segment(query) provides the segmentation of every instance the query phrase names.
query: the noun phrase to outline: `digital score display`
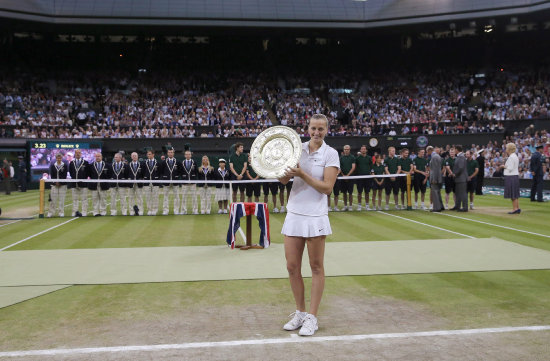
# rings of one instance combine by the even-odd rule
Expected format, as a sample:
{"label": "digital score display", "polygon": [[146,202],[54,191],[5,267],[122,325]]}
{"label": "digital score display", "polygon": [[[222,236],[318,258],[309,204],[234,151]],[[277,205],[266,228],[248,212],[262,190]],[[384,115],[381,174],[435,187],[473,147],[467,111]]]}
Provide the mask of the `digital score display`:
{"label": "digital score display", "polygon": [[63,157],[63,162],[68,165],[74,158],[74,154],[75,150],[80,149],[82,153],[82,157],[89,162],[94,162],[95,152],[101,152],[102,148],[102,142],[52,142],[30,141],[28,144],[30,152],[30,163],[32,179],[33,181],[37,181],[42,177],[43,173],[48,173],[50,165],[55,162],[57,154],[61,153]]}

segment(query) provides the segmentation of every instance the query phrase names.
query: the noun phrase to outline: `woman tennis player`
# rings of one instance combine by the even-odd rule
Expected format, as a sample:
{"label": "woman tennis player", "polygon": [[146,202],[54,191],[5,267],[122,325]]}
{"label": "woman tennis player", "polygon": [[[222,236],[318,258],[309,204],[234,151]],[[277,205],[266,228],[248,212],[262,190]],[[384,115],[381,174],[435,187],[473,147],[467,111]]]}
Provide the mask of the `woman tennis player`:
{"label": "woman tennis player", "polygon": [[[293,318],[283,326],[285,330],[295,330],[300,328],[299,335],[304,336],[312,336],[318,328],[317,315],[325,283],[324,270],[324,260],[325,240],[326,236],[332,233],[328,217],[327,195],[331,194],[340,166],[338,152],[323,142],[328,130],[328,121],[325,115],[319,114],[314,114],[309,122],[308,131],[311,137],[310,141],[302,144],[302,151],[300,160],[296,168],[290,168],[279,181],[285,185],[293,176],[294,180],[287,207],[287,213],[282,231],[285,236],[284,241],[287,266],[291,288],[296,302],[296,312],[292,314]],[[304,284],[301,272],[301,264],[304,250],[306,243],[309,257],[312,276],[312,286],[309,312],[305,311]]]}

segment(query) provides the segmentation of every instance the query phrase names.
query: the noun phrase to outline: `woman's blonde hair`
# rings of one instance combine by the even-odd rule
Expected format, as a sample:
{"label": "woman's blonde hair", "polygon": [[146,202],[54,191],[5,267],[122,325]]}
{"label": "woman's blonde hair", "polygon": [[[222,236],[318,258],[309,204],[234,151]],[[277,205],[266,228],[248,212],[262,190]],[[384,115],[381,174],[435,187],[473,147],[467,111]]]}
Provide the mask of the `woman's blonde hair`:
{"label": "woman's blonde hair", "polygon": [[506,151],[511,154],[511,153],[515,153],[517,149],[516,145],[513,143],[507,143],[506,146]]}
{"label": "woman's blonde hair", "polygon": [[210,164],[209,157],[207,155],[203,155],[201,162],[201,167],[205,158],[206,158],[206,160],[207,166],[209,170],[212,170],[213,168]]}
{"label": "woman's blonde hair", "polygon": [[[314,119],[320,119],[325,121],[326,122],[326,126],[327,130],[329,127],[329,123],[328,119],[324,114],[316,113],[310,118],[310,122]],[[308,125],[309,127],[309,122]]]}

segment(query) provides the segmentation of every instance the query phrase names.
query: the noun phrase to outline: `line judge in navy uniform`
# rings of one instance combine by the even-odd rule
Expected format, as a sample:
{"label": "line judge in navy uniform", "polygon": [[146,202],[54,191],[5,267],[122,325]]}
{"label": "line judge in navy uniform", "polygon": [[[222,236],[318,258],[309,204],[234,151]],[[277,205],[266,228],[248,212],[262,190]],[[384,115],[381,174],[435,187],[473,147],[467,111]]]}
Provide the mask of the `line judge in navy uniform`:
{"label": "line judge in navy uniform", "polygon": [[[69,183],[68,186],[72,191],[72,199],[73,203],[72,212],[72,216],[86,216],[88,207],[88,192],[87,183],[83,182],[78,182],[76,183]],[[75,158],[69,162],[69,173],[72,180],[88,179],[87,170],[89,164],[86,160],[82,158],[82,151],[79,149],[75,149]],[[80,203],[82,212],[79,211]]]}
{"label": "line judge in navy uniform", "polygon": [[[197,190],[200,196],[201,204],[201,214],[211,214],[211,192],[215,187],[207,182],[201,182],[197,184]],[[215,170],[210,164],[208,156],[204,155],[202,158],[201,165],[198,170],[198,180],[205,181],[214,180],[214,174]]]}
{"label": "line judge in navy uniform", "polygon": [[[110,187],[111,205],[111,215],[116,217],[117,213],[117,195],[119,199],[121,207],[121,212],[123,216],[127,215],[127,185],[126,183],[111,183]],[[115,153],[114,160],[110,167],[110,173],[111,179],[116,180],[126,180],[127,168],[126,164],[122,160],[122,153]]]}
{"label": "line judge in navy uniform", "polygon": [[[93,216],[106,216],[106,204],[107,192],[109,189],[109,183],[101,182],[92,182],[88,182],[88,188],[92,195]],[[106,180],[110,179],[109,168],[108,164],[102,159],[102,154],[98,151],[95,155],[95,161],[87,166],[87,173],[89,178],[93,180]]]}
{"label": "line judge in navy uniform", "polygon": [[[139,183],[126,183],[127,189],[128,208],[130,212],[134,211],[134,215],[143,215],[143,183]],[[131,155],[131,161],[127,164],[126,168],[126,172],[125,178],[128,180],[143,180],[143,169],[141,164],[139,161],[137,152],[133,152]]]}
{"label": "line judge in navy uniform", "polygon": [[[64,206],[66,194],[67,187],[66,182],[54,182],[56,183],[51,183],[50,200],[48,215],[48,217],[56,216],[56,214],[60,217],[64,217]],[[61,153],[56,153],[56,161],[50,165],[49,172],[51,179],[67,179],[68,169],[67,165],[63,162]]]}
{"label": "line judge in navy uniform", "polygon": [[216,183],[216,192],[215,199],[218,203],[218,214],[228,213],[228,201],[230,196],[229,183],[231,179],[230,172],[226,167],[226,163],[225,159],[221,158],[219,160],[219,165],[218,169],[214,171],[214,180],[228,182],[226,183]]}
{"label": "line judge in navy uniform", "polygon": [[530,198],[531,201],[543,202],[543,176],[544,178],[543,169],[543,158],[541,153],[543,146],[541,145],[536,146],[536,150],[531,157],[530,164],[530,171],[533,177],[533,181],[531,189]]}
{"label": "line judge in navy uniform", "polygon": [[[192,210],[193,214],[198,214],[197,194],[196,183],[188,183],[186,184],[182,184],[181,201],[181,214],[187,214],[187,200],[189,196],[192,200]],[[193,181],[197,181],[197,176],[198,168],[195,162],[192,158],[192,154],[190,150],[185,150],[185,158],[182,162],[182,166],[181,171],[182,180]]]}
{"label": "line judge in navy uniform", "polygon": [[[159,202],[159,198],[160,188],[162,188],[162,184],[150,182],[152,183],[145,183],[144,190],[145,199],[147,206],[147,215],[156,215],[158,211]],[[160,176],[159,165],[155,158],[155,154],[153,149],[149,149],[147,152],[147,159],[142,163],[143,179],[151,181],[156,181],[160,180]]]}
{"label": "line judge in navy uniform", "polygon": [[175,152],[173,148],[167,149],[167,157],[163,160],[160,163],[159,169],[161,178],[165,181],[163,185],[163,192],[164,196],[163,203],[163,215],[168,215],[169,211],[169,199],[171,193],[174,197],[173,204],[173,210],[174,214],[180,214],[180,185],[176,183],[172,183],[171,181],[179,179],[181,166],[179,165],[177,160],[174,156]]}

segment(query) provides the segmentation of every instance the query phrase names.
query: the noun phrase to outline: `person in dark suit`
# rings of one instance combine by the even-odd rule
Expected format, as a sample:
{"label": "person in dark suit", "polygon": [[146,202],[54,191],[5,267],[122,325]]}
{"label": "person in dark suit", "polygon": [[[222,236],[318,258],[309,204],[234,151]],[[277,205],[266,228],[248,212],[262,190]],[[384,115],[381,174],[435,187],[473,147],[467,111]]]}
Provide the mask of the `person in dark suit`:
{"label": "person in dark suit", "polygon": [[167,149],[167,157],[160,162],[159,170],[161,178],[166,181],[163,185],[164,196],[163,203],[163,215],[168,215],[169,211],[169,199],[171,193],[174,197],[173,206],[173,211],[175,215],[180,214],[180,184],[174,183],[171,181],[179,179],[181,172],[181,167],[174,155],[175,152],[173,148]]}
{"label": "person in dark suit", "polygon": [[429,165],[429,174],[430,190],[431,198],[433,203],[432,212],[441,212],[443,209],[443,203],[441,195],[441,189],[443,181],[442,172],[442,160],[440,156],[440,148],[438,147],[433,148],[430,145],[427,149],[429,154],[431,152],[431,157]]}
{"label": "person in dark suit", "polygon": [[[129,211],[134,213],[134,215],[143,215],[143,183],[139,183],[130,183],[126,184],[128,204]],[[141,164],[139,161],[137,152],[133,152],[131,155],[131,160],[126,166],[126,172],[125,178],[128,180],[143,180],[143,169]]]}
{"label": "person in dark suit", "polygon": [[[73,200],[72,212],[73,216],[86,216],[88,207],[88,190],[86,182],[77,182],[75,183],[69,183],[68,186],[72,191],[72,202]],[[69,162],[69,172],[72,180],[88,179],[87,170],[89,164],[86,160],[82,158],[82,151],[79,149],[75,149],[75,158]],[[82,212],[79,211],[81,202],[81,206]]]}
{"label": "person in dark suit", "polygon": [[542,156],[541,152],[543,148],[543,144],[536,147],[536,150],[531,157],[530,164],[530,171],[533,177],[533,181],[531,189],[530,197],[531,201],[543,202],[543,172],[543,165]]}
{"label": "person in dark suit", "polygon": [[467,185],[468,180],[467,165],[467,161],[462,149],[462,145],[456,145],[455,149],[458,153],[453,166],[453,171],[455,184],[456,204],[452,210],[456,210],[460,212],[468,212]]}
{"label": "person in dark suit", "polygon": [[[192,210],[193,214],[198,214],[197,194],[196,183],[189,183],[187,184],[182,184],[181,201],[181,214],[187,214],[187,198],[190,197],[192,201]],[[198,168],[192,158],[192,154],[190,150],[185,150],[185,158],[182,162],[182,166],[181,170],[182,180],[193,181],[197,180]]]}
{"label": "person in dark suit", "polygon": [[[110,185],[111,213],[112,217],[117,215],[117,195],[119,199],[121,207],[121,212],[123,216],[127,216],[127,187],[126,183],[120,183],[111,183]],[[127,166],[122,160],[122,153],[116,153],[114,157],[114,162],[110,165],[109,170],[110,175],[112,180],[125,180],[127,172]]]}
{"label": "person in dark suit", "polygon": [[478,163],[478,167],[479,171],[477,174],[476,192],[474,193],[477,195],[483,195],[483,191],[482,190],[484,179],[485,159],[483,150],[480,150],[478,154],[476,159]]}
{"label": "person in dark suit", "polygon": [[[144,190],[145,198],[147,206],[147,215],[156,215],[158,211],[159,199],[159,190],[162,186],[158,183],[145,183]],[[147,159],[142,163],[143,175],[143,179],[151,181],[155,181],[160,180],[160,176],[159,165],[155,158],[155,154],[153,149],[149,149],[147,152]]]}
{"label": "person in dark suit", "polygon": [[[67,187],[66,182],[59,182],[51,183],[50,200],[48,215],[48,217],[56,216],[56,214],[60,217],[64,217],[64,207]],[[66,179],[68,172],[68,168],[62,159],[63,157],[61,153],[56,153],[56,162],[50,165],[49,172],[51,179]]]}
{"label": "person in dark suit", "polygon": [[27,171],[27,167],[25,162],[23,156],[18,157],[19,161],[18,178],[20,189],[21,192],[26,192],[27,190],[27,176],[28,172]]}
{"label": "person in dark suit", "polygon": [[[88,188],[91,192],[92,196],[93,216],[106,216],[106,204],[107,192],[109,189],[109,183],[101,182],[88,182]],[[87,173],[91,180],[106,180],[110,179],[109,166],[102,158],[102,154],[98,151],[95,155],[95,161],[87,166]]]}

